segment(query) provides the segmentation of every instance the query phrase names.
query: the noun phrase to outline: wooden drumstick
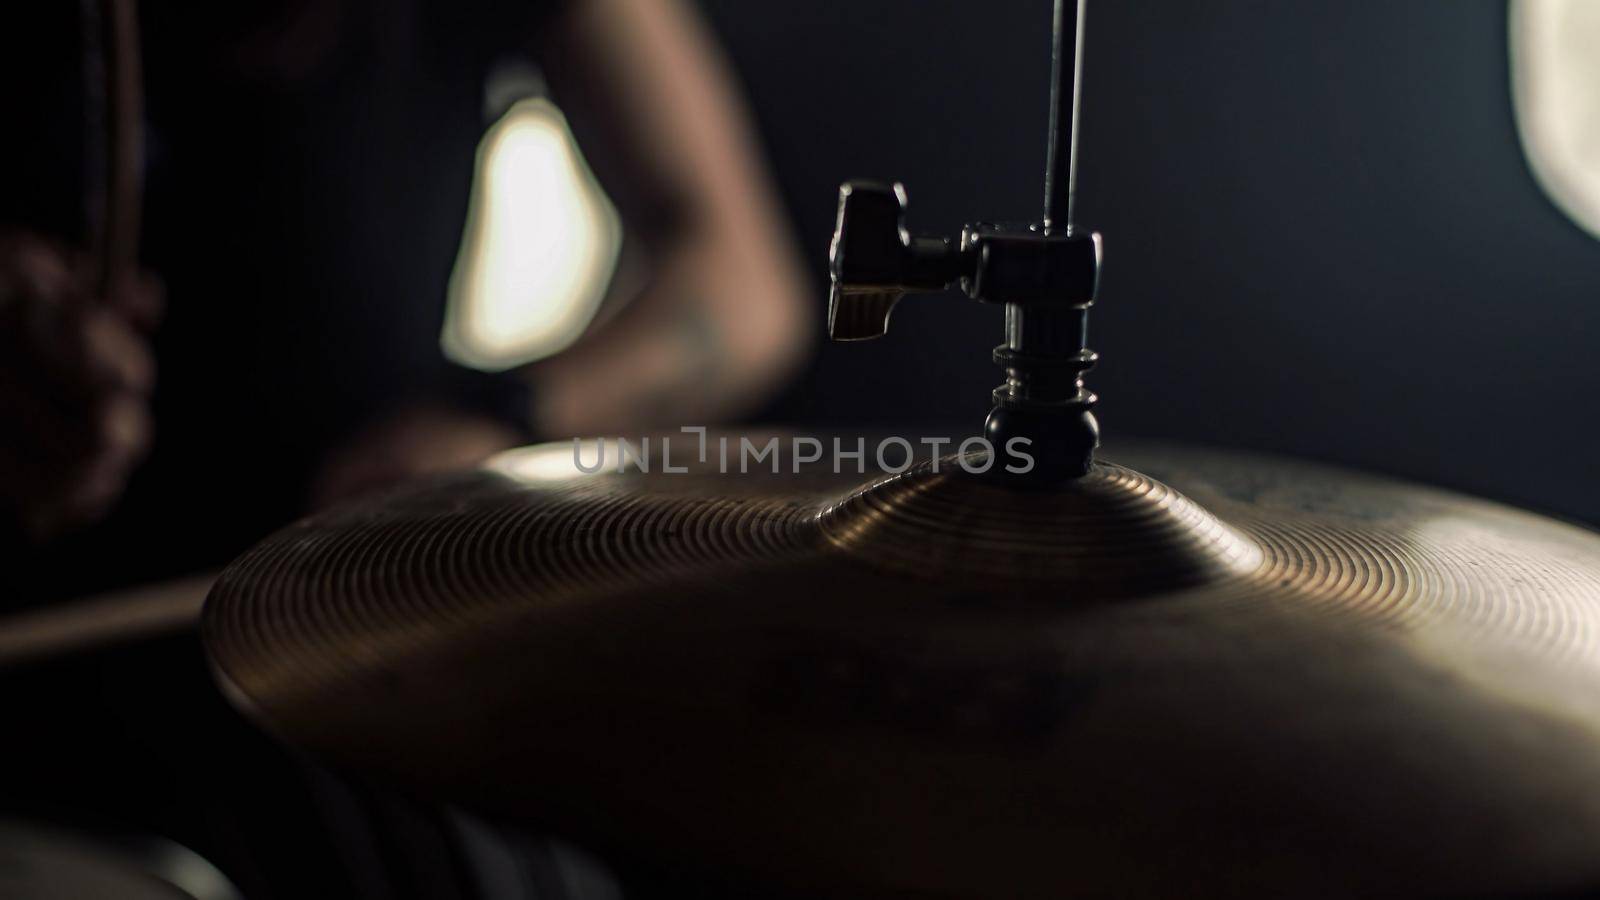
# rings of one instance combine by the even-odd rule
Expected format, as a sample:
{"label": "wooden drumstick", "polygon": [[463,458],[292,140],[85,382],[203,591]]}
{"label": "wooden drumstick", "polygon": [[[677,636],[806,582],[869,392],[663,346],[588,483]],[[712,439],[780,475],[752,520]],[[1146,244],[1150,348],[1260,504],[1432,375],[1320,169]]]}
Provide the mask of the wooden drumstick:
{"label": "wooden drumstick", "polygon": [[83,0],[88,151],[86,157],[86,188],[88,235],[96,269],[95,281],[101,297],[109,296],[117,281],[136,266],[142,213],[142,99],[142,74],[135,0]]}

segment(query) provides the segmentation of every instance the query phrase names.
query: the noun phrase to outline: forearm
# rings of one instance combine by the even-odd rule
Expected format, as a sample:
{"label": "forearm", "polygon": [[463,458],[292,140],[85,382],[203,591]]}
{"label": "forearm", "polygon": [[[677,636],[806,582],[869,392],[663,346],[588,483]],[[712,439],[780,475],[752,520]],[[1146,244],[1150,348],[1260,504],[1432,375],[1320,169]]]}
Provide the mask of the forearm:
{"label": "forearm", "polygon": [[738,246],[744,242],[709,240],[685,245],[660,264],[657,277],[615,317],[574,348],[535,367],[538,431],[553,435],[613,432],[620,430],[711,423],[737,415],[760,403],[791,373],[805,352],[811,330],[795,264],[779,241],[763,242],[765,246]]}
{"label": "forearm", "polygon": [[652,276],[645,290],[567,352],[536,366],[539,428],[549,435],[710,422],[748,411],[788,375],[808,347],[812,321],[793,244],[732,83],[711,38],[678,0],[582,0],[572,9],[549,56],[551,81],[629,223],[630,239],[644,250]]}

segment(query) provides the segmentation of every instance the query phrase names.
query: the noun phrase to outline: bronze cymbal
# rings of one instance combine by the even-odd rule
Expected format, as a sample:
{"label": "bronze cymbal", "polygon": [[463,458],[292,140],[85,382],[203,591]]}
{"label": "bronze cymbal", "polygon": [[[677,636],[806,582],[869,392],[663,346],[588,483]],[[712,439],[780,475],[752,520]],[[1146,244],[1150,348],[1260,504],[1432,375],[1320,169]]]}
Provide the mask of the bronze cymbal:
{"label": "bronze cymbal", "polygon": [[231,696],[269,730],[342,765],[380,774],[416,792],[548,824],[613,847],[724,877],[831,895],[1052,896],[1069,893],[1490,893],[1573,889],[1600,880],[1600,535],[1497,504],[1321,466],[1212,451],[1133,446],[1058,492],[1014,492],[927,466],[873,482],[860,474],[577,474],[567,443],[513,451],[479,471],[417,486],[296,523],[232,564],[213,588],[201,626],[217,675]]}

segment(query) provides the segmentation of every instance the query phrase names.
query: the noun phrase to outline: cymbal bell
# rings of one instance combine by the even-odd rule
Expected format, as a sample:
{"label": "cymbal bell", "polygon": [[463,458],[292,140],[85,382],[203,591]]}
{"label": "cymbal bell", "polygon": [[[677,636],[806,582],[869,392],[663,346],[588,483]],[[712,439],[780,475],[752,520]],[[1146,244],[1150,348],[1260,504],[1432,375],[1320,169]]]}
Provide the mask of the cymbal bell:
{"label": "cymbal bell", "polygon": [[1600,557],[1596,534],[1490,502],[1309,464],[1195,449],[1128,446],[1066,490],[1018,493],[928,466],[871,480],[852,474],[578,473],[567,443],[513,451],[484,468],[315,516],[277,534],[226,569],[203,614],[203,639],[228,694],[269,730],[328,759],[494,814],[545,823],[606,846],[730,880],[836,895],[1054,896],[1066,893],[1489,893],[1567,889],[1600,882]]}

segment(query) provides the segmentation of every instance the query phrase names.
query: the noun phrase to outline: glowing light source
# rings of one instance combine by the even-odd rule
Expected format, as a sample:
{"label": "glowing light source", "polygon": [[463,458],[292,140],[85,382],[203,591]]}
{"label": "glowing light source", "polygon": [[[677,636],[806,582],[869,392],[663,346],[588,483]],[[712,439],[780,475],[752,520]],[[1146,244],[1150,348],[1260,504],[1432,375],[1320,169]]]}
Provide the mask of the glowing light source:
{"label": "glowing light source", "polygon": [[1510,5],[1510,51],[1515,112],[1523,147],[1533,174],[1552,201],[1587,231],[1600,238],[1600,50],[1600,3],[1587,0],[1516,0]]}
{"label": "glowing light source", "polygon": [[[486,468],[527,483],[541,483],[558,482],[589,477],[577,466],[574,445],[570,442],[557,442],[513,449],[499,453],[484,464]],[[582,445],[582,460],[585,466],[592,466],[597,453],[595,440],[583,440]],[[611,467],[602,471],[615,469],[614,462]]]}
{"label": "glowing light source", "polygon": [[489,130],[480,144],[466,227],[448,290],[448,305],[441,343],[448,358],[480,370],[503,370],[552,355],[577,340],[592,319],[608,287],[621,243],[620,219],[584,161],[560,110],[543,98],[518,101]]}

